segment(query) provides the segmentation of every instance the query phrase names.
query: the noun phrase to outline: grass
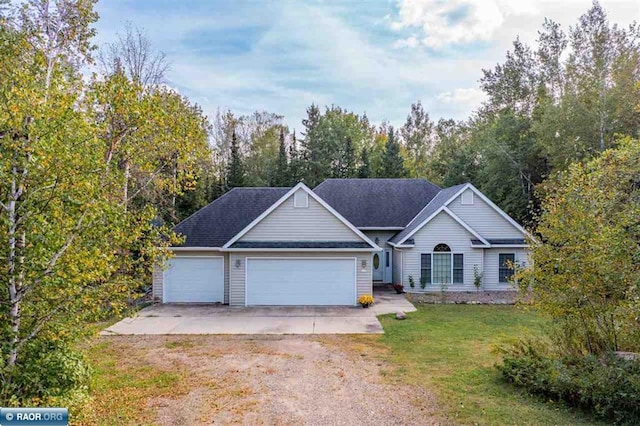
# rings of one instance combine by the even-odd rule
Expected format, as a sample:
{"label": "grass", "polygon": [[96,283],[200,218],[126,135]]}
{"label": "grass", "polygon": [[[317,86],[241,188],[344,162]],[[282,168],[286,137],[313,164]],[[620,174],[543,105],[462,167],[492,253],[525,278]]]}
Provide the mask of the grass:
{"label": "grass", "polygon": [[545,323],[534,312],[521,310],[511,306],[453,305],[424,305],[418,307],[418,312],[408,314],[407,320],[397,321],[391,314],[380,318],[386,333],[377,341],[387,348],[384,356],[394,368],[386,374],[390,379],[417,386],[422,386],[436,393],[439,403],[443,408],[447,417],[457,424],[510,425],[579,425],[596,424],[583,414],[550,402],[545,402],[525,394],[517,388],[502,381],[494,365],[501,360],[496,348],[500,344],[526,334],[540,331]]}

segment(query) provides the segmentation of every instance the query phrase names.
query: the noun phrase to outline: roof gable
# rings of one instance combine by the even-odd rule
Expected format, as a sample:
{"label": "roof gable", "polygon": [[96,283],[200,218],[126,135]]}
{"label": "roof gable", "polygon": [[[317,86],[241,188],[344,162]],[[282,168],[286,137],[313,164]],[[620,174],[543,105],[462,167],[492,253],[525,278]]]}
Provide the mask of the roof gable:
{"label": "roof gable", "polygon": [[301,187],[294,194],[290,194],[283,202],[243,235],[237,241],[352,241],[361,241],[360,236],[317,201],[309,196],[306,207],[295,207],[294,197],[301,193],[305,196],[305,192]]}
{"label": "roof gable", "polygon": [[187,218],[174,227],[175,232],[186,237],[182,247],[202,247],[217,248],[221,247],[274,203],[290,190],[290,188],[234,188]]}
{"label": "roof gable", "polygon": [[[478,230],[473,227],[458,216],[455,212],[448,208],[454,200],[458,199],[462,193],[468,190],[472,191],[491,211],[500,217],[500,221],[505,220],[522,235],[529,235],[523,228],[470,183],[465,183],[441,190],[431,201],[411,222],[404,230],[400,232],[389,241],[393,244],[399,245],[403,243],[431,220],[441,211],[445,209],[462,223],[464,223],[472,229],[475,234],[479,236]],[[494,221],[498,218],[489,216],[488,218],[481,218],[480,220]],[[488,244],[487,240],[481,237],[479,238],[484,244]],[[473,217],[474,213],[471,211],[467,217]]]}
{"label": "roof gable", "polygon": [[433,197],[439,192],[440,188],[424,179],[327,179],[315,188],[314,192],[323,199],[350,222],[360,229],[403,229]]}
{"label": "roof gable", "polygon": [[[380,249],[377,245],[342,216],[303,183],[299,183],[285,194],[226,243],[222,248],[230,248],[237,240],[250,241],[257,237],[257,241],[285,241],[298,239],[307,241],[314,240],[350,241],[357,240],[366,242],[371,248]],[[300,191],[309,195],[309,206],[305,208],[294,208],[294,194]],[[313,231],[315,227],[324,228],[325,232],[329,229],[334,233],[322,235],[322,228],[319,232]],[[314,218],[310,211],[319,215]],[[316,219],[320,222],[312,222]]]}

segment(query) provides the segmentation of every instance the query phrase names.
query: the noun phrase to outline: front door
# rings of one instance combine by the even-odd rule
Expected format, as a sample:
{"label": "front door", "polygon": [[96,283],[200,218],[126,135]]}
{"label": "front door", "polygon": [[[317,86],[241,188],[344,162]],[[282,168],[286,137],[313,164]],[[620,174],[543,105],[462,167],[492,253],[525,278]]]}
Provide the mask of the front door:
{"label": "front door", "polygon": [[383,281],[384,277],[384,260],[383,262],[384,251],[380,251],[382,252],[377,252],[373,254],[373,281]]}

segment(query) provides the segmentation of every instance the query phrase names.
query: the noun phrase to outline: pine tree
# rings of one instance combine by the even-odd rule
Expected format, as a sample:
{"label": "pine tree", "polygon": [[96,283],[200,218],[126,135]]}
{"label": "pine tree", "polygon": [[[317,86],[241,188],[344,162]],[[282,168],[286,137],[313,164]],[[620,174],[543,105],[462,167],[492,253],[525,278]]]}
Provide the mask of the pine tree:
{"label": "pine tree", "polygon": [[404,165],[404,160],[400,152],[400,146],[395,137],[393,127],[390,127],[386,144],[386,149],[383,158],[382,169],[380,175],[385,178],[402,178],[407,176],[407,171]]}
{"label": "pine tree", "polygon": [[360,165],[358,169],[358,178],[368,178],[372,177],[372,169],[369,157],[369,151],[366,146],[362,149],[360,161]]}
{"label": "pine tree", "polygon": [[353,144],[351,138],[347,136],[344,146],[342,150],[342,155],[340,159],[338,159],[339,166],[338,167],[338,177],[343,178],[352,178],[355,174],[355,154]]}
{"label": "pine tree", "polygon": [[276,162],[275,167],[272,173],[271,178],[270,186],[275,187],[283,187],[287,186],[290,180],[289,171],[289,167],[286,150],[284,130],[281,130],[280,135],[278,155]]}
{"label": "pine tree", "polygon": [[292,136],[292,141],[289,147],[289,181],[287,185],[294,186],[301,181],[302,177],[302,160],[297,146],[297,142],[295,129]]}
{"label": "pine tree", "polygon": [[232,138],[230,146],[230,160],[227,168],[225,188],[227,191],[235,187],[241,187],[245,185],[245,175],[244,168],[235,131],[232,133]]}

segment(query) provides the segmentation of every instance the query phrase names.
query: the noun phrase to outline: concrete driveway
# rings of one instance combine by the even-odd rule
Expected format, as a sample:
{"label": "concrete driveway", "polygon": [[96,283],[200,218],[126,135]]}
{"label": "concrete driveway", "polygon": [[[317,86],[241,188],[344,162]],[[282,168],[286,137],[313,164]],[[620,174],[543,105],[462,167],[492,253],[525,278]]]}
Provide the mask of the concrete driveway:
{"label": "concrete driveway", "polygon": [[411,312],[417,310],[404,296],[388,292],[374,293],[376,302],[372,307],[365,309],[358,307],[232,307],[221,305],[184,305],[172,304],[151,306],[140,310],[136,316],[124,319],[103,331],[103,335],[126,334],[132,335],[171,334],[379,334],[384,332],[376,316],[400,311]]}

